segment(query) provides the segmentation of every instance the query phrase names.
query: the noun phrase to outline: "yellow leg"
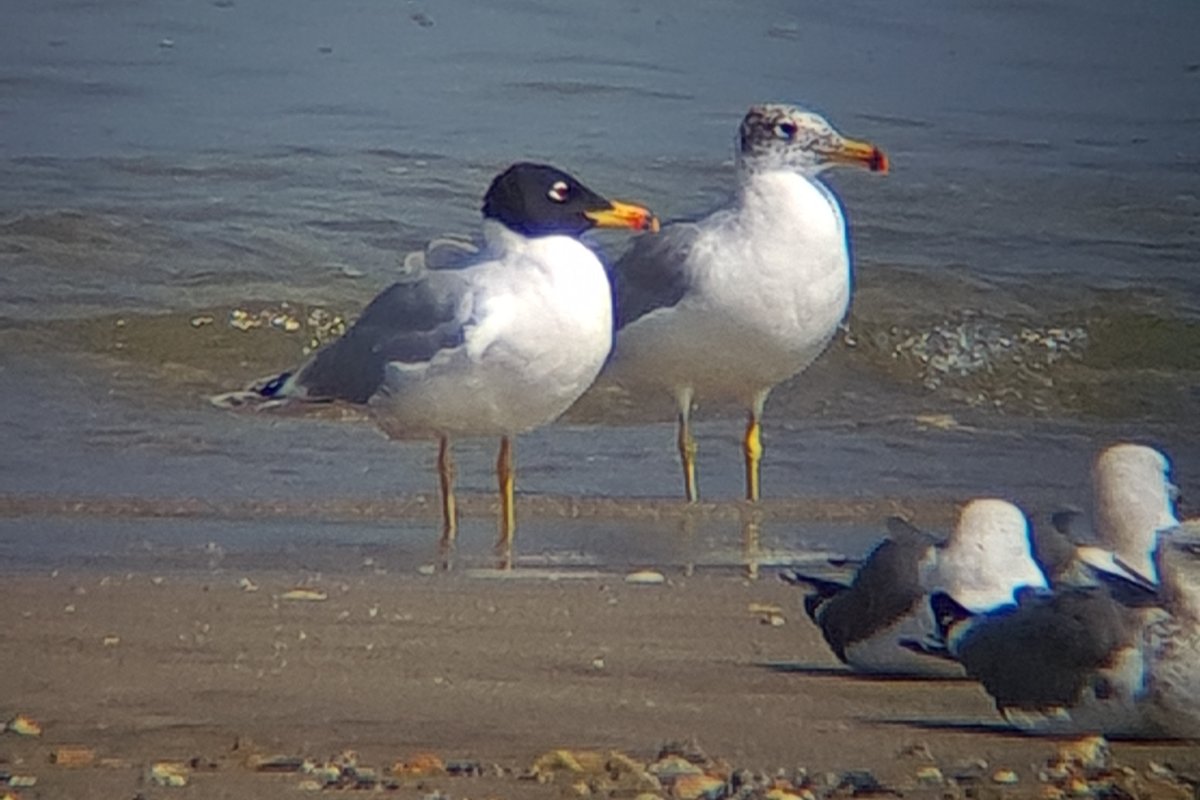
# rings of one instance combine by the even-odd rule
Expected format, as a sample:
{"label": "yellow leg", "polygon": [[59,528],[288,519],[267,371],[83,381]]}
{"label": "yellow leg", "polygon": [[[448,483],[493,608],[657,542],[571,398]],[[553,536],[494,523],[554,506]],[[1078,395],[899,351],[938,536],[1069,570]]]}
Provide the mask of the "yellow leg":
{"label": "yellow leg", "polygon": [[756,503],[760,498],[760,464],[763,450],[761,438],[761,423],[757,414],[751,411],[743,441],[745,461],[746,481],[746,500]]}
{"label": "yellow leg", "polygon": [[690,391],[680,392],[677,401],[679,412],[678,421],[677,444],[684,475],[685,489],[685,496],[689,503],[696,502],[698,498],[698,493],[695,462],[697,451],[697,444],[692,433],[690,423],[691,400],[692,396]]}
{"label": "yellow leg", "polygon": [[456,537],[458,517],[454,488],[456,476],[456,470],[451,445],[448,437],[442,435],[439,439],[439,449],[437,466],[438,470],[443,520],[443,527],[441,545],[443,553],[453,548]]}
{"label": "yellow leg", "polygon": [[501,440],[497,464],[497,471],[500,499],[499,537],[497,543],[497,550],[501,557],[500,568],[511,569],[513,564],[512,547],[516,528],[514,499],[515,475],[513,464],[513,447],[510,437],[504,436]]}

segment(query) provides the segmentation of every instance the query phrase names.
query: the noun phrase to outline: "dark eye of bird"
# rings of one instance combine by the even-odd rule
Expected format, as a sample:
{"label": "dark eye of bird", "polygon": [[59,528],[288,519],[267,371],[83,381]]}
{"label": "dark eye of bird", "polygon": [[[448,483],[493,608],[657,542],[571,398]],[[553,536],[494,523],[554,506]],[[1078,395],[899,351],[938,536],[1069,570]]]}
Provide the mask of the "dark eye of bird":
{"label": "dark eye of bird", "polygon": [[563,181],[556,181],[551,187],[548,192],[548,197],[553,201],[559,203],[565,202],[569,193],[569,187],[567,183]]}
{"label": "dark eye of bird", "polygon": [[780,138],[791,140],[797,132],[797,124],[790,122],[784,122],[776,125],[776,135]]}

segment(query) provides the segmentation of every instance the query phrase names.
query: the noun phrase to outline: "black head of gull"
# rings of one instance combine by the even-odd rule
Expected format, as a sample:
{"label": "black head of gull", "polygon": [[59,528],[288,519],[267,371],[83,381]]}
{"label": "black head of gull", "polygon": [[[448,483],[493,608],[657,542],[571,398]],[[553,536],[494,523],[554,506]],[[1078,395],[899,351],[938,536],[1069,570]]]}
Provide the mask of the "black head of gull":
{"label": "black head of gull", "polygon": [[529,237],[560,235],[578,236],[595,227],[622,228],[655,232],[660,228],[657,218],[642,207],[610,200],[596,193],[565,172],[549,165],[524,162],[513,165],[496,177],[485,194],[482,211],[485,218],[497,221],[514,231]]}
{"label": "black head of gull", "polygon": [[784,104],[762,104],[751,107],[743,119],[739,132],[739,152],[742,165],[751,169],[761,166],[779,166],[797,169],[808,174],[815,174],[831,166],[846,165],[863,167],[875,172],[886,173],[890,167],[886,156],[876,145],[844,137],[821,115],[796,106]]}

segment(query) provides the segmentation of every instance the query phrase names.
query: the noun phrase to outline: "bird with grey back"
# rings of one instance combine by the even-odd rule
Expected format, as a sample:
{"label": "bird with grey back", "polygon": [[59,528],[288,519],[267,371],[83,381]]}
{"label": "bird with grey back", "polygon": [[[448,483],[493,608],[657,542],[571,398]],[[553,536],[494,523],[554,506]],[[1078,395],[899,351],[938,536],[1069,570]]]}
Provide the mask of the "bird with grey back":
{"label": "bird with grey back", "polygon": [[805,369],[827,347],[849,307],[852,271],[842,204],[818,175],[837,164],[855,166],[882,173],[888,171],[888,158],[874,145],[844,137],[823,116],[792,105],[766,104],[751,107],[743,119],[738,132],[737,192],[731,204],[699,220],[666,225],[658,237],[640,237],[614,266],[619,338],[604,378],[639,398],[648,394],[673,398],[677,413],[677,445],[683,469],[685,495],[690,502],[699,497],[695,462],[697,447],[691,426],[693,405],[735,403],[748,413],[742,444],[748,500],[760,498],[761,418],[771,388]]}
{"label": "bird with grey back", "polygon": [[963,608],[947,595],[936,595],[930,600],[949,650],[992,696],[1000,713],[1016,728],[1036,733],[1063,734],[1090,732],[1128,736],[1195,736],[1200,729],[1172,719],[1189,715],[1179,687],[1195,687],[1199,670],[1196,631],[1197,587],[1192,540],[1176,522],[1167,458],[1151,447],[1123,444],[1105,449],[1093,468],[1094,535],[1086,543],[1054,548],[1059,554],[1054,591],[1024,594],[1016,606],[981,615]]}
{"label": "bird with grey back", "polygon": [[943,543],[898,518],[889,519],[889,536],[871,552],[848,586],[791,570],[783,573],[784,580],[816,589],[805,598],[805,609],[839,659],[858,672],[921,677],[962,676],[963,668],[943,651],[929,597],[938,592],[956,598],[960,604],[982,613],[1014,604],[1020,592],[1045,588],[1045,578],[1031,555],[1027,520],[1019,508],[1001,499],[979,498],[964,505],[954,529]]}
{"label": "bird with grey back", "polygon": [[555,420],[590,386],[611,350],[613,327],[611,286],[600,260],[578,237],[596,226],[657,231],[658,221],[646,208],[603,198],[563,171],[544,164],[517,163],[497,176],[484,196],[483,250],[456,249],[451,269],[431,269],[417,263],[413,272],[375,297],[344,336],[318,352],[297,368],[258,385],[260,399],[281,404],[339,401],[365,405],[386,435],[398,439],[431,438],[439,441],[438,470],[445,549],[453,545],[458,523],[451,436],[500,436],[497,473],[500,495],[500,549],[503,566],[511,566],[515,526],[513,437]]}

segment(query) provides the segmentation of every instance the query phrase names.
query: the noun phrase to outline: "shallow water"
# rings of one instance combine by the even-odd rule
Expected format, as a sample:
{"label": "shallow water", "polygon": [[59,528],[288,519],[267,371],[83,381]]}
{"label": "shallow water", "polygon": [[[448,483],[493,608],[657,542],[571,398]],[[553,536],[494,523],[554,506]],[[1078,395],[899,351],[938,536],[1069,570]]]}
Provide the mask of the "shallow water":
{"label": "shallow water", "polygon": [[[645,201],[667,218],[699,213],[719,202],[731,179],[731,142],[741,112],[754,100],[803,101],[826,112],[849,134],[879,143],[895,165],[891,175],[831,174],[852,224],[859,286],[849,334],[813,372],[776,392],[768,409],[764,486],[769,496],[845,503],[1002,494],[1035,508],[1085,500],[1086,466],[1102,444],[1120,436],[1149,440],[1170,452],[1185,490],[1200,480],[1200,269],[1200,58],[1193,45],[1200,7],[1185,0],[1157,4],[1152,15],[1126,3],[997,3],[971,8],[947,0],[910,9],[857,1],[832,5],[625,2],[587,9],[535,2],[403,4],[289,2],[19,2],[9,3],[0,41],[0,491],[3,496],[199,498],[218,503],[257,499],[414,497],[431,491],[431,447],[387,443],[366,425],[228,415],[208,406],[202,396],[288,364],[298,342],[214,337],[232,310],[252,300],[322,304],[350,316],[387,281],[405,252],[440,234],[474,231],[480,194],[492,174],[517,158],[549,159],[608,195]],[[521,490],[532,496],[630,499],[654,529],[654,503],[679,489],[671,427],[652,410],[627,409],[601,396],[519,444]],[[723,501],[741,494],[738,422],[702,422],[700,468],[704,496]],[[463,492],[490,493],[493,442],[461,443]],[[591,525],[590,549],[614,558],[629,526],[616,510]],[[529,540],[576,527],[527,502]],[[764,539],[794,550],[798,511],[764,523]],[[804,541],[865,546],[873,526],[864,510],[853,537],[825,532]],[[126,332],[149,326],[145,343],[114,341],[117,316]],[[317,522],[332,541],[348,537],[344,521]],[[715,523],[713,538],[735,537],[737,524]],[[248,525],[233,540],[271,536]],[[202,311],[215,317],[204,329],[188,324]],[[6,524],[6,541],[34,534]],[[624,239],[606,236],[601,243],[615,253]],[[489,530],[484,499],[475,522]]]}

